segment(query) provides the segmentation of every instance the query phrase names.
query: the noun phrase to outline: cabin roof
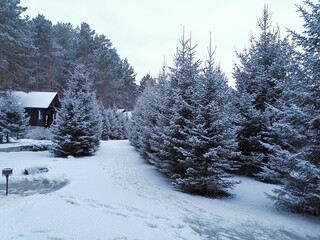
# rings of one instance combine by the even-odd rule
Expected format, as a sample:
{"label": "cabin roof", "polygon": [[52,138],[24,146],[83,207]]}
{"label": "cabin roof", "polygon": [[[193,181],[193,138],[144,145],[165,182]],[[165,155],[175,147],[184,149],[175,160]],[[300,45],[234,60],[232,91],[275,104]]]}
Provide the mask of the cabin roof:
{"label": "cabin roof", "polygon": [[29,93],[18,91],[16,91],[12,93],[16,96],[17,96],[21,104],[24,108],[48,108],[54,99],[57,95],[57,92],[29,92]]}

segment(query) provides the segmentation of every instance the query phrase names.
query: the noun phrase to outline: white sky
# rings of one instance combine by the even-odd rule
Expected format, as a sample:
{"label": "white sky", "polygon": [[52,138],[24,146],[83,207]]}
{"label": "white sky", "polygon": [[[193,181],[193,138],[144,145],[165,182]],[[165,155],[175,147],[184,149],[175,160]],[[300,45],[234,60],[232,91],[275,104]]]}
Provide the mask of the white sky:
{"label": "white sky", "polygon": [[258,36],[257,19],[261,14],[264,4],[268,5],[269,11],[273,13],[272,17],[274,26],[279,25],[283,36],[286,34],[286,28],[301,32],[303,22],[295,4],[301,5],[303,0],[160,0],[49,0],[21,0],[21,5],[29,8],[26,13],[32,18],[41,13],[54,24],[58,22],[69,22],[75,27],[86,21],[97,34],[103,34],[110,39],[122,59],[127,58],[137,75],[137,81],[147,74],[157,76],[165,60],[167,66],[171,66],[173,57],[184,27],[187,34],[192,33],[192,42],[197,45],[197,58],[203,60],[207,59],[207,47],[209,43],[209,33],[212,32],[212,44],[217,47],[215,56],[216,62],[220,64],[222,69],[227,75],[231,81],[233,63],[237,58],[234,50],[241,51],[250,44],[249,40],[251,35]]}

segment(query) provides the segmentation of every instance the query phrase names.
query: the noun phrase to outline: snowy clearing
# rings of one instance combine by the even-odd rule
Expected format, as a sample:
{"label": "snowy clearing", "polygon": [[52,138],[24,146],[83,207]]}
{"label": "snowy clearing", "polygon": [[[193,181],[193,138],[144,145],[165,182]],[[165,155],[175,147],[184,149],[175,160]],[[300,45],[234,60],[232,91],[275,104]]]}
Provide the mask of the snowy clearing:
{"label": "snowy clearing", "polygon": [[[102,142],[98,152],[92,157],[62,159],[53,157],[49,152],[0,152],[0,168],[13,168],[13,174],[9,179],[9,196],[5,196],[5,177],[0,178],[0,239],[29,239],[74,240],[103,239],[117,240],[124,239],[168,240],[175,239],[251,239],[277,239],[281,240],[294,239],[320,239],[320,219],[301,215],[279,212],[274,208],[272,203],[263,193],[270,192],[276,186],[259,182],[245,178],[239,178],[243,182],[233,190],[234,198],[228,199],[213,199],[185,194],[174,189],[169,182],[150,165],[141,158],[127,140]],[[24,174],[25,169],[29,170],[31,174]],[[37,171],[37,169],[48,169],[48,171]]]}

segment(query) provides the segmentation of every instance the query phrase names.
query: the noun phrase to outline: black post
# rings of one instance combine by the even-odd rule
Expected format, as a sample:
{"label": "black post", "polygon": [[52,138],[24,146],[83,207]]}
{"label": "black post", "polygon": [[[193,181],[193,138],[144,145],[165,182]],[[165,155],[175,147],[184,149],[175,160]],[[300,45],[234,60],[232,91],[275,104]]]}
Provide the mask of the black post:
{"label": "black post", "polygon": [[8,180],[10,175],[12,175],[13,171],[14,170],[10,168],[6,168],[2,170],[2,175],[6,177],[6,195],[8,195]]}
{"label": "black post", "polygon": [[6,195],[8,195],[8,180],[9,176],[6,176]]}

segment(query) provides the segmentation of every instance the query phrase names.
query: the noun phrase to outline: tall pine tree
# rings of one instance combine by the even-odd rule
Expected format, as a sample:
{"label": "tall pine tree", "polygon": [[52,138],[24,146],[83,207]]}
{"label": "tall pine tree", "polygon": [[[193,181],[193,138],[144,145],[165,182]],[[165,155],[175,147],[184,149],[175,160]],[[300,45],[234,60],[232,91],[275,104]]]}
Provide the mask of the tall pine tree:
{"label": "tall pine tree", "polygon": [[52,72],[53,58],[53,30],[51,21],[45,19],[44,15],[39,15],[32,20],[33,32],[32,40],[36,48],[35,54],[33,56],[33,63],[35,65],[31,68],[34,69],[33,75],[35,80],[34,86],[34,90],[35,89],[42,91],[46,90],[49,91],[53,89],[53,76]]}
{"label": "tall pine tree", "polygon": [[70,75],[74,68],[75,54],[75,31],[70,23],[58,23],[53,26],[52,32],[53,38],[53,46],[52,59],[53,63],[52,70],[53,79],[52,86],[55,91],[62,93],[68,79]]}
{"label": "tall pine tree", "polygon": [[26,90],[31,83],[32,85],[32,79],[30,75],[30,57],[34,49],[31,38],[31,33],[26,20],[21,17],[21,14],[27,9],[20,6],[20,0],[0,0],[0,72],[1,83],[0,88],[7,91],[10,87],[19,90]]}

